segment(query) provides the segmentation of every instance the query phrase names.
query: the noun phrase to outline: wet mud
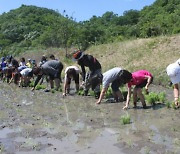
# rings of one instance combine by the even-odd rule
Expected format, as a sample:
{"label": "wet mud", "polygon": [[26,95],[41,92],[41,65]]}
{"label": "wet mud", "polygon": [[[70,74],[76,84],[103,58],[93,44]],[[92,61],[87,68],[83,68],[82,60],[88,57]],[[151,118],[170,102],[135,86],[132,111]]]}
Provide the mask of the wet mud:
{"label": "wet mud", "polygon": [[[125,103],[108,103],[104,100],[101,105],[95,105],[96,100],[90,96],[85,97],[76,95],[63,98],[61,92],[50,93],[52,92],[47,93],[40,90],[32,92],[29,88],[20,88],[14,85],[10,85],[0,82],[0,89],[0,153],[7,153],[11,154],[15,153],[22,154],[58,153],[56,154],[64,153],[68,154],[77,153],[98,153],[129,154],[133,153],[148,154],[161,154],[180,153],[180,126],[179,121],[180,109],[167,109],[164,104],[158,103],[152,107],[149,105],[147,109],[141,109],[141,103],[138,103],[138,109],[133,109],[131,105],[129,110],[125,111],[122,109]],[[172,89],[167,89],[157,86],[151,86],[150,91],[157,91],[155,92],[165,91],[169,100],[173,100],[172,93]],[[120,122],[120,117],[128,113],[131,117],[131,123],[123,126]]]}

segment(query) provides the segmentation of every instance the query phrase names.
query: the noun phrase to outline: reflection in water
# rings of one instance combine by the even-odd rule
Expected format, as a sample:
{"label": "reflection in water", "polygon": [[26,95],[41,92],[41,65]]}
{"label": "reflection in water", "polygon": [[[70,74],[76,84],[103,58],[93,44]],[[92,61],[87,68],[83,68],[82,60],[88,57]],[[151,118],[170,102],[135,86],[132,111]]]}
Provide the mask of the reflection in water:
{"label": "reflection in water", "polygon": [[[122,110],[124,103],[103,103],[98,106],[94,105],[96,101],[94,98],[90,97],[72,96],[68,96],[64,99],[62,98],[62,94],[58,92],[53,93],[45,93],[41,91],[34,91],[33,93],[27,88],[13,88],[6,84],[0,83],[0,101],[1,99],[0,108],[1,109],[0,116],[0,125],[3,125],[7,127],[0,129],[0,142],[5,146],[6,152],[12,153],[12,148],[14,153],[20,153],[25,151],[29,153],[76,153],[74,152],[83,153],[134,153],[147,152],[153,149],[156,154],[161,146],[161,150],[160,153],[165,153],[168,149],[171,152],[178,151],[178,147],[174,145],[174,138],[180,138],[178,131],[170,131],[170,126],[172,127],[179,128],[179,110],[169,110],[163,107],[156,110],[149,108],[146,110],[140,109],[130,109],[126,111]],[[127,125],[121,125],[119,118],[127,112],[131,117],[131,123]],[[21,150],[21,146],[14,148],[15,146],[21,144],[25,148]],[[33,146],[39,146],[38,150],[33,149]],[[16,130],[16,128],[22,128],[22,130]],[[9,129],[8,126],[15,129]],[[141,102],[137,105],[141,106]],[[16,133],[13,137],[12,133]]]}

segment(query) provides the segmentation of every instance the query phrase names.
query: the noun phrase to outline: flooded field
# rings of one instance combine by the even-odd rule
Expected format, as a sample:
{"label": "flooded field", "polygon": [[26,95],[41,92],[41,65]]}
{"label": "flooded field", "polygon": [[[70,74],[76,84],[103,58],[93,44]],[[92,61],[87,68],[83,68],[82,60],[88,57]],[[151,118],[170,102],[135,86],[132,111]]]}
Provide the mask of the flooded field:
{"label": "flooded field", "polygon": [[[56,154],[65,153],[67,154],[78,153],[86,154],[84,153],[121,154],[130,154],[134,153],[147,154],[169,154],[180,153],[180,125],[179,121],[180,115],[180,109],[167,109],[164,104],[158,104],[153,107],[149,106],[148,109],[141,109],[141,103],[138,103],[139,109],[133,109],[131,105],[129,110],[125,111],[121,108],[125,105],[122,103],[108,103],[104,101],[101,105],[95,105],[96,100],[92,97],[73,96],[69,96],[63,99],[61,92],[49,93],[41,91],[36,91],[32,92],[29,88],[20,88],[12,84],[11,86],[4,83],[0,83],[0,148],[0,153],[7,153],[11,154],[15,153],[20,154],[29,154],[52,153]],[[168,99],[172,100],[172,89],[164,89],[163,87],[151,86],[150,91],[165,91],[167,95]],[[123,126],[120,121],[121,116],[128,113],[131,117],[131,123]]]}

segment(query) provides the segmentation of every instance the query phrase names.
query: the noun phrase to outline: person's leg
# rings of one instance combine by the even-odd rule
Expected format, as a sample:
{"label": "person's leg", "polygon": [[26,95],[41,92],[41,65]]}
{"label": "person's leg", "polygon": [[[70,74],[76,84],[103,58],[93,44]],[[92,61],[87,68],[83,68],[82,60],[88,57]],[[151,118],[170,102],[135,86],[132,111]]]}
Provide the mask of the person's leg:
{"label": "person's leg", "polygon": [[19,86],[20,88],[21,86],[23,81],[23,77],[21,76],[20,75]]}
{"label": "person's leg", "polygon": [[50,88],[53,89],[54,87],[54,81],[51,79],[49,80],[50,84]]}
{"label": "person's leg", "polygon": [[118,80],[117,82],[116,80],[112,82],[111,87],[113,92],[114,100],[115,98],[116,102],[121,101],[125,100],[124,99],[122,94],[120,90],[119,89],[119,85],[120,87]]}
{"label": "person's leg", "polygon": [[[55,78],[55,82],[56,90],[58,90],[60,86],[60,79],[59,78]],[[70,90],[70,85],[69,88]]]}
{"label": "person's leg", "polygon": [[140,100],[142,103],[143,108],[146,108],[146,105],[144,95],[142,93],[142,89],[141,88],[137,88],[137,94],[140,99]]}
{"label": "person's leg", "polygon": [[115,92],[113,90],[113,95],[117,103],[118,102],[120,101],[121,103],[124,99],[122,94],[120,90],[119,90]]}
{"label": "person's leg", "polygon": [[179,98],[179,88],[178,84],[174,84],[174,91],[173,89],[174,93],[174,97],[175,105],[178,106],[179,106],[178,100]]}
{"label": "person's leg", "polygon": [[79,74],[76,74],[74,79],[76,88],[76,92],[80,91],[79,90]]}
{"label": "person's leg", "polygon": [[84,95],[87,96],[88,94],[88,92],[90,88],[91,84],[90,83],[90,79],[89,81],[90,77],[90,73],[88,71],[86,74],[84,86]]}
{"label": "person's leg", "polygon": [[135,108],[137,105],[137,88],[134,88],[133,93],[133,102]]}

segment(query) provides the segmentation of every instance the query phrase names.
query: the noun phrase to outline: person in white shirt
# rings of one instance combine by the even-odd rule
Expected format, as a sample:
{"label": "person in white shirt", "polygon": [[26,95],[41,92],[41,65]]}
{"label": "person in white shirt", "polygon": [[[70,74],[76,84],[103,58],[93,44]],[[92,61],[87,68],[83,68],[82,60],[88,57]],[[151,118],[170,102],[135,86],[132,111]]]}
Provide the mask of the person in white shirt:
{"label": "person in white shirt", "polygon": [[20,76],[19,87],[22,86],[28,86],[30,80],[33,76],[33,73],[32,68],[26,68],[21,71],[20,72]]}
{"label": "person in white shirt", "polygon": [[177,61],[173,63],[168,65],[166,69],[167,73],[168,77],[169,76],[172,83],[174,87],[174,91],[173,89],[174,95],[174,99],[176,107],[179,107],[179,92],[180,94],[179,90],[180,76],[180,59],[177,60]]}
{"label": "person in white shirt", "polygon": [[69,95],[70,89],[71,80],[74,80],[75,81],[76,89],[76,93],[79,89],[79,74],[81,73],[80,69],[76,66],[70,66],[66,68],[65,73],[64,85],[63,96],[66,96],[68,93]]}

